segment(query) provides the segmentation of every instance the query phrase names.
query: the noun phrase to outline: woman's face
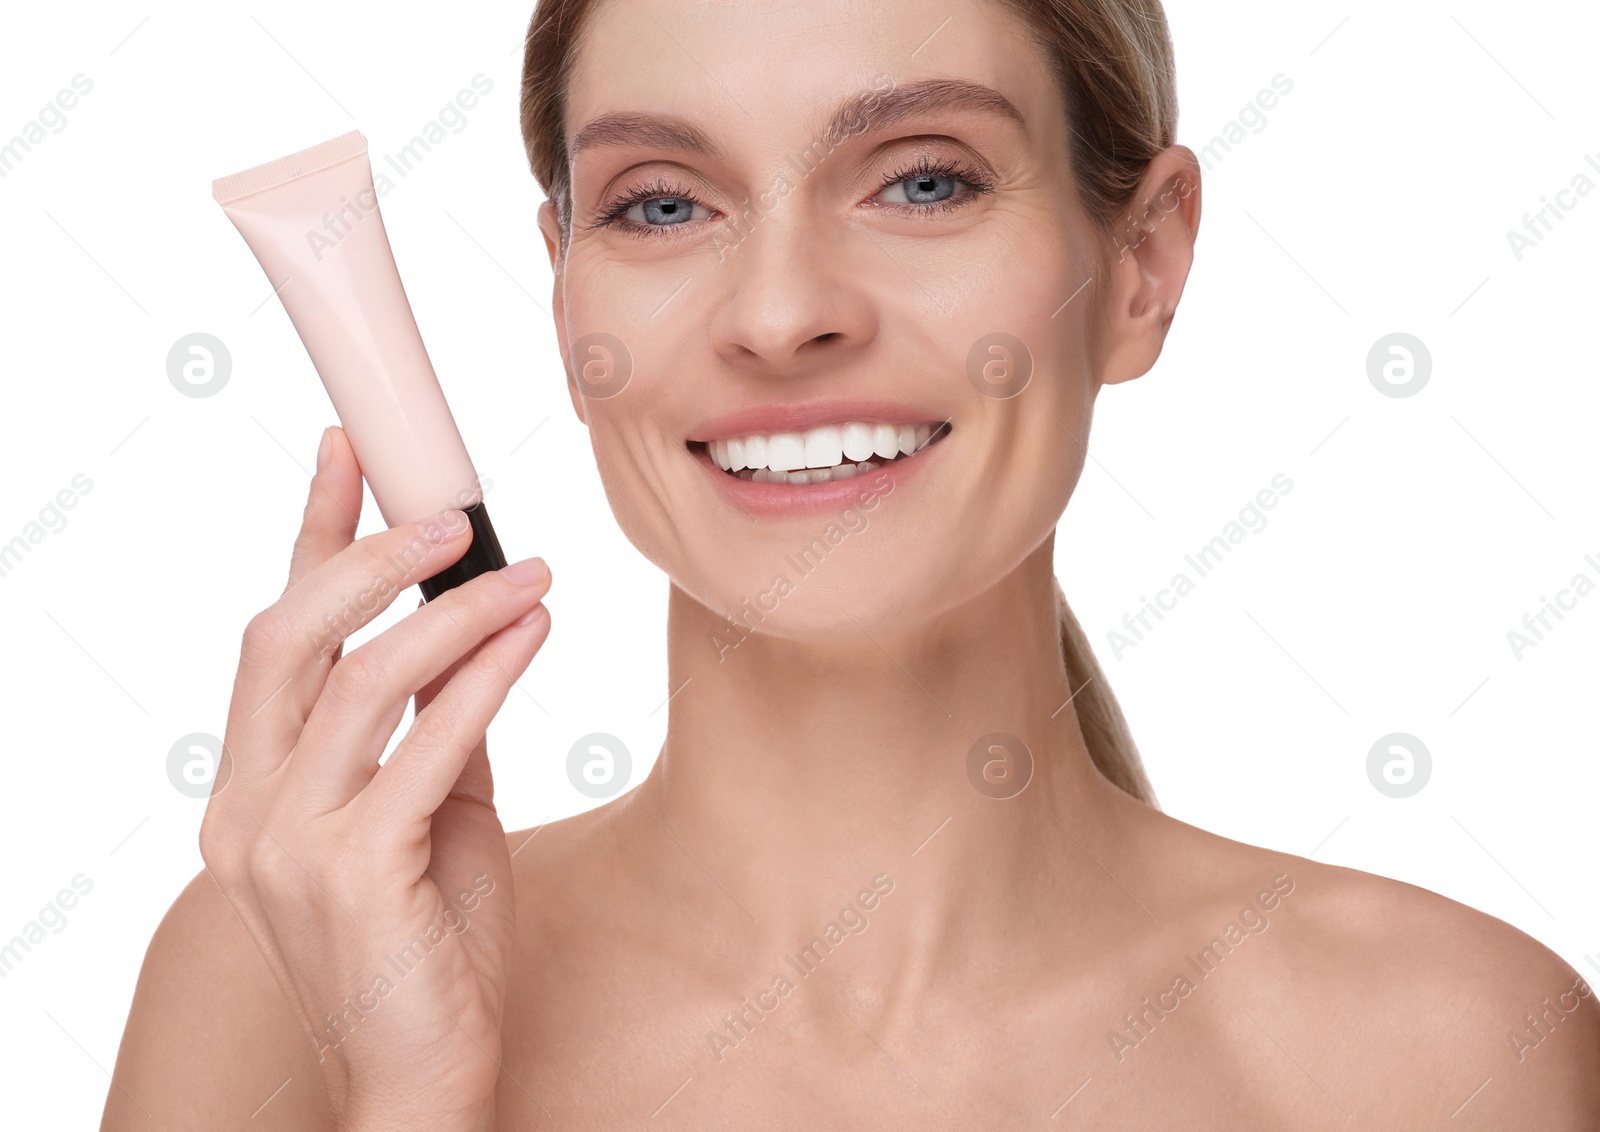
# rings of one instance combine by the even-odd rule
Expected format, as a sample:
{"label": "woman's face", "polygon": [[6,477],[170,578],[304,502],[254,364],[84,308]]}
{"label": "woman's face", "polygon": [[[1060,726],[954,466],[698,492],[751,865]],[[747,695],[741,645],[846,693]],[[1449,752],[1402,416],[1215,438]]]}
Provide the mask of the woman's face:
{"label": "woman's face", "polygon": [[[768,633],[794,637],[926,620],[989,589],[1050,535],[1079,479],[1098,377],[1095,344],[1097,245],[1069,168],[1069,129],[1057,89],[1019,19],[992,1],[906,0],[706,3],[701,0],[612,0],[591,16],[569,90],[566,125],[572,168],[572,234],[556,283],[556,318],[576,410],[588,426],[605,490],[626,535],[685,591],[713,610]],[[794,471],[853,463],[857,474],[807,474],[799,485]],[[540,225],[555,238],[553,210],[545,206]]]}

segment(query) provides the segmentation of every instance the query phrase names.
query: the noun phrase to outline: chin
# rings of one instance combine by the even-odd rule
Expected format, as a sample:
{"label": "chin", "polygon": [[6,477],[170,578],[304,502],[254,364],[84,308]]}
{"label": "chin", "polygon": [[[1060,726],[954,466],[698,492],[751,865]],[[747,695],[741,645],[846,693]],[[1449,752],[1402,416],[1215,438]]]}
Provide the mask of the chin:
{"label": "chin", "polygon": [[[808,562],[796,551],[737,577],[679,586],[715,613],[733,623],[728,629],[736,638],[741,630],[800,643],[861,642],[864,633],[880,641],[927,621],[974,596],[983,586],[970,572],[976,564],[963,553],[946,558],[928,555],[924,537],[911,547],[885,530],[879,542],[838,545],[826,559]],[[927,524],[910,524],[907,529],[927,531]]]}

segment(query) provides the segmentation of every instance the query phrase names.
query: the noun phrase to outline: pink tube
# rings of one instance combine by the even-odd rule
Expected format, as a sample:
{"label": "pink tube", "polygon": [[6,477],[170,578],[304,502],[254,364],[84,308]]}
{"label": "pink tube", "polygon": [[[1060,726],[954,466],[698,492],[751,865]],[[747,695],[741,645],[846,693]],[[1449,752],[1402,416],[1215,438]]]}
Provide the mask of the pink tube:
{"label": "pink tube", "polygon": [[506,563],[484,507],[482,488],[429,359],[402,284],[382,220],[364,136],[353,131],[310,148],[213,181],[213,195],[254,252],[309,353],[352,444],[364,476],[388,526],[424,519],[450,506],[464,509],[474,529],[473,543],[459,562],[421,585],[426,598]]}

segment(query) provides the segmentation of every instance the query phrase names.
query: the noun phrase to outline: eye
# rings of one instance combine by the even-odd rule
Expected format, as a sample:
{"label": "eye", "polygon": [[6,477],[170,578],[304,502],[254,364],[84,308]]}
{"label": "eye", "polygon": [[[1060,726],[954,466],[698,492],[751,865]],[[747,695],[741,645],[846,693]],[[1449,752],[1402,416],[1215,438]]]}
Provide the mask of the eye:
{"label": "eye", "polygon": [[670,233],[671,229],[683,227],[693,219],[706,219],[712,212],[696,201],[687,191],[661,178],[650,184],[637,187],[608,203],[593,228],[612,227],[631,235],[650,237]]}
{"label": "eye", "polygon": [[[633,222],[651,225],[671,226],[683,223],[693,217],[694,203],[686,198],[663,197],[650,199],[633,205],[626,215]],[[634,217],[635,212],[642,214]]]}
{"label": "eye", "polygon": [[[978,196],[994,191],[992,182],[960,161],[923,156],[890,174],[871,200],[874,205],[921,215],[953,211],[962,208]],[[637,187],[607,203],[592,228],[614,228],[629,235],[648,238],[670,235],[694,220],[706,220],[713,213],[680,186],[659,178],[650,184]],[[968,192],[957,196],[962,185]]]}
{"label": "eye", "polygon": [[[940,203],[954,196],[957,188],[957,181],[954,177],[938,175],[925,175],[893,183],[882,192],[891,196],[885,203],[910,203],[925,204]],[[892,195],[897,193],[903,199],[896,201]]]}
{"label": "eye", "polygon": [[[922,214],[946,212],[963,207],[977,196],[991,192],[994,185],[981,174],[955,160],[941,160],[924,155],[911,165],[898,170],[889,177],[873,200],[879,205]],[[964,185],[969,190],[967,194],[957,197],[958,188]]]}

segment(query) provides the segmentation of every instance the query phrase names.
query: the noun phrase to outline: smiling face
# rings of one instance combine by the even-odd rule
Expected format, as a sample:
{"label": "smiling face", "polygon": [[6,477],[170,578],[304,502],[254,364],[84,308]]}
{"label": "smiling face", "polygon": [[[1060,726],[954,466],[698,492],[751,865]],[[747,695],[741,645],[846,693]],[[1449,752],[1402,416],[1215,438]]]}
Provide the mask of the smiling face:
{"label": "smiling face", "polygon": [[[567,95],[566,133],[571,160],[572,231],[556,277],[556,322],[576,410],[588,426],[605,490],[625,534],[682,589],[719,614],[761,609],[761,631],[792,637],[929,618],[990,588],[1051,535],[1083,468],[1092,407],[1120,331],[1106,323],[1117,258],[1086,212],[1073,180],[1066,113],[1045,59],[1017,16],[991,0],[911,0],[706,3],[693,0],[611,0],[589,16]],[[559,238],[553,205],[539,219],[552,252]]]}

